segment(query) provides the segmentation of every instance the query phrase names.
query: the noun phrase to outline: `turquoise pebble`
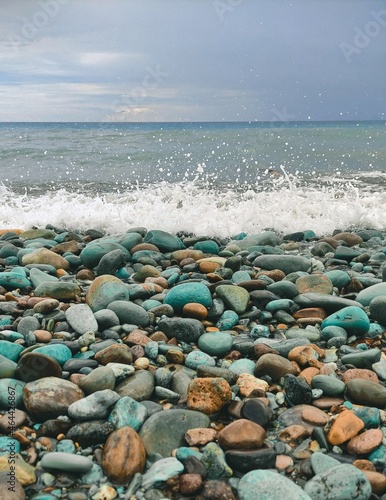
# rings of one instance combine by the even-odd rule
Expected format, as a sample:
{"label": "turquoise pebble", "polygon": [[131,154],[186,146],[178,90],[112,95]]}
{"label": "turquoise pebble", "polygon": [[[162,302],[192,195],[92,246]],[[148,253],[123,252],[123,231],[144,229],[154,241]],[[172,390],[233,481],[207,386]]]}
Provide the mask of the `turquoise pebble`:
{"label": "turquoise pebble", "polygon": [[53,345],[48,345],[36,348],[33,352],[44,354],[54,359],[62,366],[63,366],[66,361],[72,358],[72,353],[70,349],[66,346],[61,344],[51,344]]}
{"label": "turquoise pebble", "polygon": [[127,426],[131,427],[138,432],[147,417],[147,410],[145,406],[128,396],[124,396],[115,404],[109,415],[108,420],[110,422],[118,429]]}
{"label": "turquoise pebble", "polygon": [[207,332],[200,336],[198,340],[198,347],[204,352],[212,356],[216,356],[220,357],[225,355],[230,351],[232,347],[233,339],[232,335],[228,333],[223,331],[224,332]]}
{"label": "turquoise pebble", "polygon": [[233,273],[231,280],[232,282],[236,284],[246,281],[250,281],[252,279],[251,278],[250,274],[246,271],[241,270]]}
{"label": "turquoise pebble", "polygon": [[20,353],[24,350],[24,347],[19,344],[16,344],[6,340],[0,340],[0,354],[12,361],[17,362],[19,358]]}
{"label": "turquoise pebble", "polygon": [[182,283],[172,288],[167,294],[164,301],[164,304],[168,304],[172,306],[175,311],[181,312],[184,306],[188,303],[198,303],[208,308],[212,305],[212,299],[211,294],[207,286],[201,283]]}
{"label": "turquoise pebble", "polygon": [[186,356],[185,361],[185,366],[194,370],[196,370],[199,365],[215,366],[215,361],[212,356],[203,352],[199,350],[193,350]]}
{"label": "turquoise pebble", "polygon": [[380,445],[380,446],[371,452],[367,457],[374,465],[377,468],[381,468],[385,467],[386,463],[386,446],[384,445]]}
{"label": "turquoise pebble", "polygon": [[200,250],[204,253],[213,254],[217,255],[219,252],[219,247],[217,243],[215,241],[211,240],[204,240],[206,241],[201,241],[196,243],[194,246],[194,250]]}
{"label": "turquoise pebble", "polygon": [[234,311],[230,310],[226,310],[221,316],[216,324],[217,328],[221,331],[230,330],[236,325],[237,325],[239,321],[239,317],[237,313]]}
{"label": "turquoise pebble", "polygon": [[143,308],[147,311],[148,311],[151,309],[162,305],[161,301],[150,299],[148,300],[146,300],[141,304]]}
{"label": "turquoise pebble", "polygon": [[56,447],[56,451],[58,452],[62,452],[75,454],[76,450],[76,449],[75,445],[73,441],[69,439],[64,439],[60,441],[59,441]]}
{"label": "turquoise pebble", "polygon": [[278,311],[281,310],[288,311],[286,312],[291,312],[291,308],[293,307],[294,303],[294,301],[290,299],[279,299],[277,300],[273,300],[266,305],[265,309],[273,314]]}
{"label": "turquoise pebble", "polygon": [[260,337],[267,338],[268,338],[270,334],[270,331],[268,326],[264,325],[256,325],[251,329],[250,334],[253,339],[262,338]]}
{"label": "turquoise pebble", "polygon": [[240,375],[245,373],[254,375],[255,365],[256,364],[254,361],[247,359],[240,359],[235,361],[230,365],[229,370],[237,375]]}
{"label": "turquoise pebble", "polygon": [[323,331],[324,327],[333,326],[338,326],[344,328],[349,335],[355,335],[360,336],[366,334],[370,327],[370,321],[364,310],[357,306],[348,306],[331,315],[324,319],[321,326]]}
{"label": "turquoise pebble", "polygon": [[10,437],[5,436],[1,436],[0,439],[0,455],[19,453],[20,453],[21,448],[20,443],[17,439]]}
{"label": "turquoise pebble", "polygon": [[176,452],[176,458],[182,462],[186,460],[186,459],[190,457],[194,457],[201,461],[202,456],[202,453],[192,449],[193,448],[185,447],[179,447]]}

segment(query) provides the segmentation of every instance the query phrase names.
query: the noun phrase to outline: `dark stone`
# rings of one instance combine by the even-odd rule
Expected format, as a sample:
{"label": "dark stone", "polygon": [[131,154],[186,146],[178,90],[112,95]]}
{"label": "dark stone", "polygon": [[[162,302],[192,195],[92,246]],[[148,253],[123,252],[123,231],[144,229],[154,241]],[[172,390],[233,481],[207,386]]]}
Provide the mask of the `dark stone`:
{"label": "dark stone", "polygon": [[265,309],[266,305],[271,301],[280,299],[281,298],[277,295],[267,290],[255,290],[250,293],[250,298],[252,302],[257,308],[261,309]]}
{"label": "dark stone", "polygon": [[207,378],[216,377],[221,377],[225,379],[230,385],[234,385],[236,383],[238,376],[232,372],[228,369],[203,365],[199,365],[196,371],[198,377],[209,377]]}
{"label": "dark stone", "polygon": [[310,386],[302,378],[298,378],[291,374],[287,374],[284,382],[285,400],[289,406],[296,406],[300,404],[310,404],[312,400],[312,390]]}
{"label": "dark stone", "polygon": [[205,479],[207,475],[207,470],[203,463],[197,458],[193,456],[189,456],[183,463],[185,470],[186,473],[193,474],[199,474],[205,481]]}
{"label": "dark stone", "polygon": [[55,438],[60,434],[66,434],[71,427],[72,423],[59,419],[51,419],[46,421],[38,428],[37,433],[37,437],[41,437],[43,436]]}
{"label": "dark stone", "polygon": [[201,491],[199,498],[199,500],[235,500],[236,498],[232,491],[231,487],[226,483],[222,481],[218,480],[210,480],[205,482]]}
{"label": "dark stone", "polygon": [[269,425],[273,415],[272,409],[260,400],[256,398],[252,398],[246,400],[241,410],[242,417],[247,419],[260,425],[265,428]]}
{"label": "dark stone", "polygon": [[100,444],[104,444],[108,437],[115,429],[114,425],[110,422],[103,420],[98,420],[94,421],[89,421],[74,425],[67,433],[66,438],[74,441],[79,443],[81,447],[86,447]]}
{"label": "dark stone", "polygon": [[62,378],[62,369],[57,361],[49,356],[43,354],[31,352],[32,353],[27,353],[20,358],[15,373],[15,377],[27,383],[46,377],[53,377]]}
{"label": "dark stone", "polygon": [[234,470],[238,472],[245,473],[257,469],[271,469],[275,468],[276,452],[272,447],[248,451],[238,450],[228,450],[225,454],[226,460],[229,466]]}
{"label": "dark stone", "polygon": [[87,367],[91,368],[93,369],[98,367],[99,365],[97,361],[92,359],[77,359],[72,358],[65,362],[63,366],[63,370],[72,373],[78,373],[82,368]]}

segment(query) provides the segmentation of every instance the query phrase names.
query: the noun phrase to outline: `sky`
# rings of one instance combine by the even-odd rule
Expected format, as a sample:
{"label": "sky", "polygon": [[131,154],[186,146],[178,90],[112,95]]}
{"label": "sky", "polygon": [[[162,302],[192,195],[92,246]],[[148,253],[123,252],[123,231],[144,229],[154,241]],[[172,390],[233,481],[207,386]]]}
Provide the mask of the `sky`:
{"label": "sky", "polygon": [[0,0],[0,122],[55,121],[110,122],[219,121],[384,120],[386,109],[386,3],[382,0],[62,0]]}

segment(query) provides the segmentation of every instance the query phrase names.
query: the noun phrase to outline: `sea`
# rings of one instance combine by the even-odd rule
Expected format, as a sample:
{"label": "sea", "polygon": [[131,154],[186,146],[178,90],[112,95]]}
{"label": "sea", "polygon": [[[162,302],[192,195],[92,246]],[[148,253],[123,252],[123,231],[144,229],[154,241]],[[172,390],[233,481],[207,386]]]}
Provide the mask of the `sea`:
{"label": "sea", "polygon": [[92,228],[111,234],[120,234],[133,227],[140,227],[219,238],[232,237],[242,232],[250,234],[271,228],[285,234],[312,229],[319,236],[332,234],[335,229],[373,228],[386,229],[386,121],[342,122],[119,123],[0,123],[0,229],[43,227],[50,224],[63,229],[83,231]]}

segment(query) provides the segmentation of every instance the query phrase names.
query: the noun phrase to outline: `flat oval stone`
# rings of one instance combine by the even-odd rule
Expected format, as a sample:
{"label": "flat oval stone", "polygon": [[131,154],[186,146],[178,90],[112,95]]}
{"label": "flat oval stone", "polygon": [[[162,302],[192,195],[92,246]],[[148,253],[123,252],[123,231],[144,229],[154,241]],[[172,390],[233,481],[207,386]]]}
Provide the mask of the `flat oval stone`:
{"label": "flat oval stone", "polygon": [[80,380],[79,387],[88,395],[92,393],[106,389],[114,390],[116,378],[112,369],[106,366],[100,366]]}
{"label": "flat oval stone", "polygon": [[207,332],[200,336],[198,340],[198,347],[204,352],[212,356],[217,356],[221,357],[228,353],[232,349],[233,337],[229,333],[225,332]]}
{"label": "flat oval stone", "polygon": [[228,464],[232,469],[242,473],[245,473],[257,469],[275,469],[276,451],[272,448],[262,448],[264,449],[248,450],[227,450],[225,453],[226,460]]}
{"label": "flat oval stone", "polygon": [[223,300],[227,308],[228,308],[234,311],[239,315],[244,313],[247,309],[249,301],[249,295],[248,291],[241,287],[236,285],[220,285],[216,287],[216,295]]}
{"label": "flat oval stone", "polygon": [[72,358],[72,353],[70,349],[66,345],[60,344],[53,344],[44,346],[35,349],[34,352],[39,354],[43,354],[52,358],[58,362],[60,366],[63,366],[68,360]]}
{"label": "flat oval stone", "polygon": [[171,305],[176,312],[182,312],[185,305],[193,302],[198,303],[208,308],[212,306],[212,299],[211,294],[207,286],[201,283],[182,283],[172,288],[165,297],[164,304]]}
{"label": "flat oval stone", "polygon": [[63,301],[68,301],[76,299],[81,293],[81,289],[77,283],[67,282],[62,282],[45,282],[37,286],[34,292],[36,297],[46,297]]}
{"label": "flat oval stone", "polygon": [[34,352],[30,352],[21,357],[17,365],[16,373],[18,377],[25,382],[30,382],[47,377],[53,377],[62,378],[62,369],[58,362],[51,357],[44,354]]}
{"label": "flat oval stone", "polygon": [[329,326],[338,326],[345,329],[349,335],[353,335],[362,336],[367,333],[370,327],[370,321],[367,315],[361,308],[354,306],[350,306],[344,308],[333,314],[327,317],[322,323],[322,329]]}
{"label": "flat oval stone", "polygon": [[54,266],[56,269],[60,269],[69,270],[70,266],[69,262],[64,258],[50,250],[45,248],[40,248],[27,254],[22,257],[22,262],[24,266],[31,264],[46,264]]}
{"label": "flat oval stone", "polygon": [[174,252],[181,249],[184,249],[185,247],[181,240],[176,236],[164,231],[160,230],[150,230],[146,235],[143,241],[146,243],[149,243],[156,246],[162,252]]}
{"label": "flat oval stone", "polygon": [[359,293],[356,298],[357,302],[358,302],[364,306],[369,306],[371,302],[375,297],[382,296],[386,295],[386,282],[382,282],[368,287],[361,291]]}
{"label": "flat oval stone", "polygon": [[48,452],[50,453],[45,453],[40,463],[41,467],[46,470],[51,470],[55,471],[68,472],[78,474],[84,474],[90,471],[93,465],[93,463],[91,459],[87,457],[71,453],[59,452]]}
{"label": "flat oval stone", "polygon": [[174,410],[165,410],[154,414],[147,419],[143,425],[139,434],[143,442],[148,455],[153,455],[157,452],[164,457],[170,456],[173,450],[182,446],[186,446],[184,436],[189,429],[210,427],[210,420],[208,416],[196,411],[177,409]]}
{"label": "flat oval stone", "polygon": [[372,406],[383,409],[386,405],[386,388],[383,386],[374,382],[367,380],[359,379],[350,380],[347,384],[347,392],[350,400],[356,403],[367,406]]}
{"label": "flat oval stone", "polygon": [[98,310],[106,309],[109,304],[114,301],[129,300],[129,288],[119,279],[110,275],[104,275],[98,277],[93,281],[88,290],[86,296],[86,302],[91,308],[93,312],[100,311]]}
{"label": "flat oval stone", "polygon": [[116,300],[108,304],[107,309],[112,310],[117,315],[119,319],[121,324],[125,323],[145,327],[149,324],[149,315],[145,309],[138,305],[128,301],[122,300]]}
{"label": "flat oval stone", "polygon": [[340,310],[346,307],[355,306],[363,309],[363,305],[357,300],[357,301],[331,295],[314,293],[313,292],[301,294],[294,298],[294,300],[299,306],[303,308],[318,307],[324,309],[328,313],[332,313]]}
{"label": "flat oval stone", "polygon": [[107,418],[110,412],[110,407],[114,405],[121,397],[115,392],[109,389],[104,389],[93,393],[86,397],[74,402],[68,407],[67,412],[71,419],[80,421],[87,420],[101,420]]}
{"label": "flat oval stone", "polygon": [[81,335],[85,333],[90,332],[96,333],[98,330],[98,324],[90,307],[86,304],[75,304],[68,308],[65,313],[66,320],[70,325],[77,333]]}
{"label": "flat oval stone", "polygon": [[252,498],[256,498],[269,500],[277,499],[298,500],[314,500],[314,497],[310,497],[302,488],[286,477],[270,470],[253,470],[242,477],[238,485],[237,490],[239,500],[251,500]]}
{"label": "flat oval stone", "polygon": [[164,318],[159,321],[158,325],[158,329],[166,334],[168,338],[175,338],[178,340],[188,343],[197,343],[199,338],[205,331],[203,324],[199,320],[190,318],[182,318],[174,317],[172,318]]}
{"label": "flat oval stone", "polygon": [[294,272],[301,271],[307,272],[311,266],[310,260],[304,257],[299,256],[295,255],[261,255],[254,260],[253,265],[260,268],[267,270],[271,270],[278,269],[282,271],[287,275]]}
{"label": "flat oval stone", "polygon": [[61,415],[65,415],[70,404],[83,398],[84,394],[78,386],[68,381],[54,377],[47,377],[31,382],[26,385],[23,390],[23,398],[24,404],[30,416],[38,422],[48,419],[57,417]]}
{"label": "flat oval stone", "polygon": [[109,436],[103,448],[102,463],[103,470],[110,480],[116,483],[121,484],[128,481],[137,473],[143,473],[146,463],[146,452],[142,441],[135,430],[127,426],[114,431]]}
{"label": "flat oval stone", "polygon": [[350,500],[368,500],[372,492],[370,482],[362,471],[350,464],[342,464],[334,467],[313,477],[304,487],[304,491],[314,500],[321,500],[339,498]]}
{"label": "flat oval stone", "polygon": [[311,383],[313,389],[321,389],[324,395],[329,396],[338,396],[344,393],[346,387],[345,383],[340,380],[336,378],[325,375],[318,375],[313,377]]}
{"label": "flat oval stone", "polygon": [[256,363],[255,368],[255,372],[256,376],[263,375],[268,375],[275,381],[279,381],[281,377],[283,377],[288,374],[296,375],[297,371],[296,367],[287,359],[281,356],[274,354],[267,353],[261,356]]}
{"label": "flat oval stone", "polygon": [[149,372],[145,370],[138,370],[131,376],[116,386],[115,391],[122,397],[127,396],[137,401],[141,401],[150,399],[154,389],[155,385],[154,380],[154,376]]}
{"label": "flat oval stone", "polygon": [[381,358],[382,353],[378,348],[372,348],[374,349],[369,349],[365,351],[357,350],[357,352],[350,353],[342,356],[341,360],[343,364],[350,364],[358,368],[371,369],[373,364],[377,363]]}

